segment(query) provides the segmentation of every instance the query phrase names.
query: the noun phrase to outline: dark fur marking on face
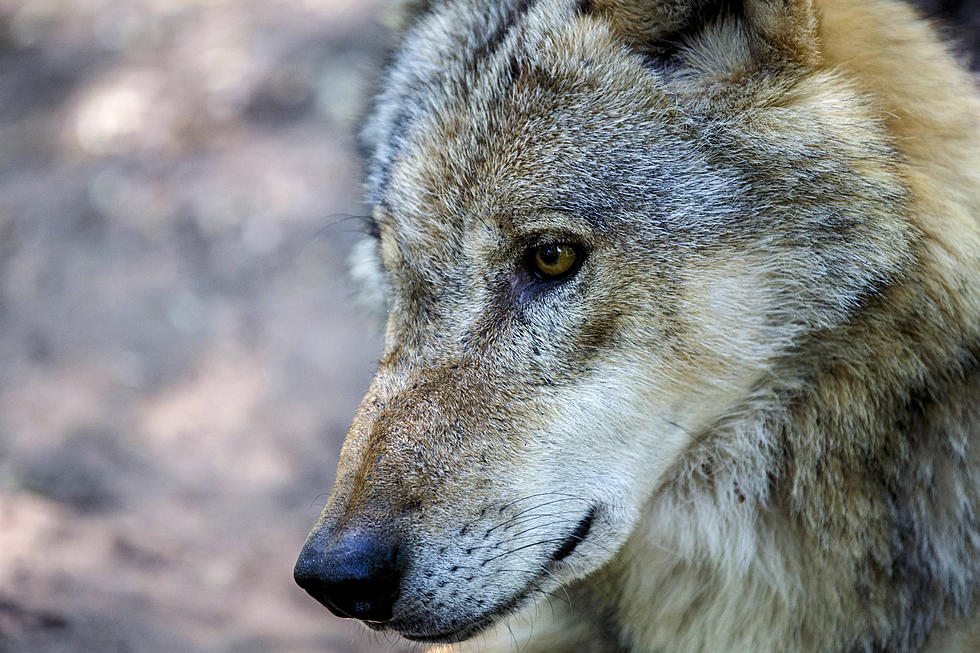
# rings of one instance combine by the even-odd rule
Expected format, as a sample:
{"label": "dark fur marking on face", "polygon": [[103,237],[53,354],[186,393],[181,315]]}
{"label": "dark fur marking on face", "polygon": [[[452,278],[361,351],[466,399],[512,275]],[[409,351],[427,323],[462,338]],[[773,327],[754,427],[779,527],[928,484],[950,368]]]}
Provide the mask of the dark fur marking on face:
{"label": "dark fur marking on face", "polygon": [[[419,99],[431,95],[434,89],[444,85],[447,80],[436,77],[424,78],[414,74],[404,93],[391,101],[401,108],[391,123],[389,131],[381,140],[389,145],[390,149],[382,159],[376,161],[376,186],[370,199],[375,203],[380,202],[386,195],[390,182],[393,167],[405,146],[406,137],[414,118],[424,114],[419,105]],[[493,57],[509,34],[531,7],[534,0],[519,0],[516,4],[511,6],[500,23],[483,43],[475,49],[467,67],[472,72],[478,70],[481,63]],[[522,73],[522,65],[519,57],[515,54],[510,57],[508,69],[510,79],[508,85],[513,83]],[[465,76],[455,80],[462,90],[463,96],[469,93],[469,81]]]}
{"label": "dark fur marking on face", "polygon": [[406,503],[404,507],[404,512],[417,512],[422,509],[423,502],[417,498],[413,498]]}
{"label": "dark fur marking on face", "polygon": [[[963,344],[956,353],[947,361],[946,366],[939,378],[954,386],[980,375],[980,341]],[[942,404],[946,389],[934,385],[925,384],[909,391],[906,406],[907,412],[897,426],[905,431],[918,427],[917,423],[931,407]]]}
{"label": "dark fur marking on face", "polygon": [[520,55],[520,48],[516,48],[510,55],[509,60],[509,65],[507,71],[508,75],[504,82],[504,88],[510,88],[522,75],[524,71],[524,67]]}
{"label": "dark fur marking on face", "polygon": [[415,113],[414,97],[421,95],[423,91],[415,88],[411,93],[399,99],[400,109],[391,124],[390,130],[386,136],[386,141],[392,149],[380,163],[377,175],[378,180],[375,192],[369,199],[375,204],[383,203],[390,183],[392,171],[395,162],[398,158],[404,146],[404,139],[407,134],[410,122]]}
{"label": "dark fur marking on face", "polygon": [[474,63],[486,59],[491,58],[499,48],[501,44],[511,30],[528,10],[531,4],[532,0],[519,0],[516,6],[512,6],[501,23],[490,35],[488,39],[475,51]]}
{"label": "dark fur marking on face", "polygon": [[363,221],[365,223],[367,235],[374,240],[379,240],[381,228],[376,218],[372,215],[368,216],[364,216]]}
{"label": "dark fur marking on face", "polygon": [[579,333],[575,346],[578,351],[582,352],[581,363],[582,369],[591,366],[597,358],[609,349],[615,343],[619,328],[620,316],[615,313],[609,313],[600,315],[593,315],[590,320]]}

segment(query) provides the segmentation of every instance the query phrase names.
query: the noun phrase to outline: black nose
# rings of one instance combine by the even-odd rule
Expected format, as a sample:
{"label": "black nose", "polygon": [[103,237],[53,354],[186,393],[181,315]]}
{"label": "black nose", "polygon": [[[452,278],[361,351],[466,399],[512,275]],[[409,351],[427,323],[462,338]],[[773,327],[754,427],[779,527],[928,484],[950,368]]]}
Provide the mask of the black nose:
{"label": "black nose", "polygon": [[393,606],[398,597],[400,585],[399,553],[397,543],[386,537],[361,533],[342,534],[328,538],[320,532],[313,532],[307,541],[297,561],[294,571],[294,579],[300,586],[337,616],[375,622],[383,622],[391,619]]}

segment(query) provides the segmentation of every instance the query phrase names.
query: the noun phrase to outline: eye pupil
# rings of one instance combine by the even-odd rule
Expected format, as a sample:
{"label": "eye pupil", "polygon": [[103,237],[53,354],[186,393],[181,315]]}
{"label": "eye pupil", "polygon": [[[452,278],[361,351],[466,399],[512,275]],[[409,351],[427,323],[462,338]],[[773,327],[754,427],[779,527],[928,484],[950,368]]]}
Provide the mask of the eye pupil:
{"label": "eye pupil", "polygon": [[540,254],[540,258],[542,262],[548,265],[553,265],[558,262],[560,255],[559,248],[555,246],[547,246],[542,248]]}
{"label": "eye pupil", "polygon": [[531,262],[534,273],[541,278],[551,280],[560,278],[568,275],[574,271],[579,255],[576,247],[568,244],[552,244],[539,247],[532,250]]}

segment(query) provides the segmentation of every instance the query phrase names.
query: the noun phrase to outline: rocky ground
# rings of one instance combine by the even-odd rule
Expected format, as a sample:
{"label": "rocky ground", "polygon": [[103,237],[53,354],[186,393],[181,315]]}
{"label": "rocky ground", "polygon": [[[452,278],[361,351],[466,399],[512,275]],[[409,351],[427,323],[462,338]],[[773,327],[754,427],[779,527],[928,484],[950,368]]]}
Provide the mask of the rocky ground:
{"label": "rocky ground", "polygon": [[[359,170],[350,138],[363,100],[380,64],[383,34],[376,24],[377,0],[0,0],[0,652],[122,651],[390,651],[397,647],[328,615],[291,582],[292,563],[330,487],[340,442],[379,352],[379,336],[355,309],[343,275],[345,254],[360,227]],[[963,41],[977,46],[980,13],[970,0],[947,0],[943,7]]]}

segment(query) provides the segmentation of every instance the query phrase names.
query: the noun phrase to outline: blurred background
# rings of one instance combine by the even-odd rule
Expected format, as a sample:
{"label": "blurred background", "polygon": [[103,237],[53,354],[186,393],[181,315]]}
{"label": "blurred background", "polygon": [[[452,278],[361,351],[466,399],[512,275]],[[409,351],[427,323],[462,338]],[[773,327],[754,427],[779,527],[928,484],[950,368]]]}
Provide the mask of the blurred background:
{"label": "blurred background", "polygon": [[[340,443],[381,349],[378,332],[356,309],[344,273],[346,253],[359,232],[360,169],[351,138],[384,58],[385,36],[377,21],[381,0],[0,0],[0,651],[321,651],[332,653],[398,650],[398,645],[330,616],[292,583],[291,566],[331,487]],[[972,0],[924,0],[920,6],[944,19],[967,51],[980,47],[980,10]]]}

